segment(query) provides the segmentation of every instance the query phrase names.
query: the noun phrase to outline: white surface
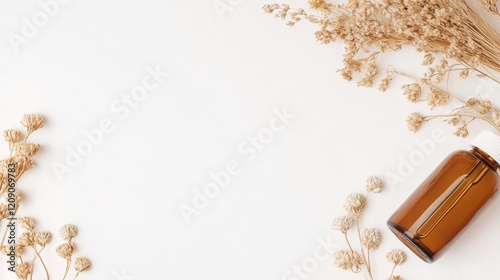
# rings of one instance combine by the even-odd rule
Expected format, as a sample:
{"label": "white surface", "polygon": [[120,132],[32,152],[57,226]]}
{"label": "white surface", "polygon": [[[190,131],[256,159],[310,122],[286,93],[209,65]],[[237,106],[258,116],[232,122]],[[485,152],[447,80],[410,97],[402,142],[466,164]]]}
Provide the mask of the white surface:
{"label": "white surface", "polygon": [[[343,200],[347,193],[364,191],[364,179],[371,174],[387,179],[387,172],[397,173],[400,161],[418,150],[415,140],[430,139],[434,131],[445,131],[446,138],[400,183],[387,185],[384,193],[371,197],[362,224],[383,230],[383,243],[373,256],[376,278],[385,280],[391,268],[383,257],[390,248],[404,248],[385,226],[385,221],[411,192],[449,152],[466,147],[471,138],[464,140],[452,136],[449,127],[439,120],[426,124],[416,135],[407,131],[405,120],[409,112],[427,107],[408,103],[398,90],[404,80],[396,80],[387,93],[358,87],[341,79],[336,70],[342,67],[342,44],[320,45],[314,39],[315,26],[301,24],[290,30],[282,21],[262,13],[260,7],[268,1],[233,1],[234,9],[219,18],[212,1],[119,1],[71,0],[15,54],[8,40],[8,32],[20,33],[24,17],[30,17],[41,9],[36,1],[8,1],[0,4],[1,31],[4,36],[0,48],[1,129],[16,127],[23,113],[40,113],[46,117],[46,126],[32,137],[44,147],[37,158],[38,167],[27,174],[18,185],[28,195],[21,211],[38,219],[40,229],[56,231],[60,225],[70,222],[79,225],[80,233],[75,240],[78,247],[77,255],[90,258],[94,267],[80,279],[254,279],[295,280],[288,271],[313,257],[326,239],[338,249],[344,246],[342,237],[329,229],[331,219],[343,213]],[[500,205],[497,200],[439,261],[429,266],[408,252],[408,262],[396,271],[406,279],[453,280],[492,279],[500,249],[497,237],[500,231],[497,215]],[[195,192],[212,181],[209,173],[223,171],[228,163],[239,165],[239,173],[231,178],[231,183],[187,224],[179,211],[180,204],[191,204]],[[68,146],[73,149],[85,139],[82,130],[94,130],[106,118],[114,128],[60,181],[52,167],[55,161],[64,164]],[[148,75],[147,68],[157,67],[171,74],[126,116],[123,111],[122,94],[128,95]],[[277,111],[285,109],[296,117],[251,159],[246,141],[268,128]],[[309,279],[362,279],[362,276],[339,270],[327,259],[301,277]],[[419,56],[411,50],[385,58],[385,63],[418,73]],[[449,85],[463,94],[488,89],[473,77],[469,82]],[[65,262],[50,252],[46,259],[54,273],[51,279],[59,279]],[[14,279],[4,271],[1,263],[0,279]],[[474,137],[482,128],[476,125],[470,132]],[[302,6],[307,1],[288,1]],[[55,237],[50,250],[61,240]]]}

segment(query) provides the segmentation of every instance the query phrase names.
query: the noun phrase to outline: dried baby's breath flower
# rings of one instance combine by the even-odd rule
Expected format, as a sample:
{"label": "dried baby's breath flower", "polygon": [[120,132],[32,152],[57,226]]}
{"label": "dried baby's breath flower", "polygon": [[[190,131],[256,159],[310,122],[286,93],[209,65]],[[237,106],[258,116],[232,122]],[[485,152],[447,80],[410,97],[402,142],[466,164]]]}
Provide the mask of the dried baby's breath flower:
{"label": "dried baby's breath flower", "polygon": [[50,242],[52,236],[50,232],[36,232],[35,235],[35,240],[37,244],[41,246],[45,246],[46,244]]}
{"label": "dried baby's breath flower", "polygon": [[290,7],[286,4],[282,4],[282,8],[278,14],[276,14],[276,17],[278,17],[282,19],[285,19],[289,10],[290,10]]}
{"label": "dried baby's breath flower", "polygon": [[12,144],[17,142],[20,140],[21,136],[21,135],[20,131],[12,129],[11,129],[3,131],[3,134],[5,141]]}
{"label": "dried baby's breath flower", "polygon": [[0,204],[0,220],[4,219],[10,216],[10,213],[6,204]]}
{"label": "dried baby's breath flower", "polygon": [[383,187],[383,183],[380,178],[373,176],[371,176],[367,178],[366,183],[366,189],[368,192],[379,193],[381,192]]}
{"label": "dried baby's breath flower", "polygon": [[26,280],[30,272],[31,264],[32,263],[26,262],[20,262],[22,263],[17,263],[15,266],[15,272],[17,277],[21,280]]}
{"label": "dried baby's breath flower", "polygon": [[481,114],[485,114],[489,113],[492,109],[493,108],[492,104],[490,100],[484,100],[480,99],[480,101],[479,99],[476,106],[477,108],[476,110]]}
{"label": "dried baby's breath flower", "polygon": [[414,84],[406,84],[402,86],[403,92],[404,90],[403,95],[405,95],[406,96],[408,100],[415,103],[415,102],[419,101],[421,94],[421,88],[420,84],[416,83],[412,83]]}
{"label": "dried baby's breath flower", "polygon": [[[481,58],[480,56],[476,54],[477,55],[475,55],[471,58],[470,59],[469,64],[474,68],[476,68],[481,62],[482,64]],[[484,73],[482,73],[480,74],[484,76],[483,77],[489,76]]]}
{"label": "dried baby's breath flower", "polygon": [[272,13],[277,10],[280,9],[280,5],[278,4],[267,4],[262,7],[262,8],[265,13]]}
{"label": "dried baby's breath flower", "polygon": [[334,253],[334,263],[340,268],[345,270],[350,269],[354,271],[359,271],[361,268],[362,263],[363,263],[360,255],[358,252],[345,250],[341,250]]}
{"label": "dried baby's breath flower", "polygon": [[458,128],[452,133],[457,136],[462,138],[466,138],[469,134],[468,130],[466,126],[463,126]]}
{"label": "dried baby's breath flower", "polygon": [[77,235],[78,231],[76,226],[75,225],[67,224],[60,229],[59,234],[64,240],[71,241],[71,239]]}
{"label": "dried baby's breath flower", "polygon": [[460,78],[465,79],[469,76],[469,69],[463,69],[460,73]]}
{"label": "dried baby's breath flower", "polygon": [[465,122],[463,121],[462,117],[458,116],[459,117],[455,116],[445,120],[445,122],[446,122],[451,125],[456,127],[461,126],[465,126]]}
{"label": "dried baby's breath flower", "polygon": [[18,257],[22,256],[22,255],[24,251],[25,246],[21,244],[16,244],[14,247],[14,252],[16,257]]}
{"label": "dried baby's breath flower", "polygon": [[35,243],[35,238],[33,233],[29,232],[23,232],[19,237],[19,244],[20,244],[24,246],[34,246],[36,242]]}
{"label": "dried baby's breath flower", "polygon": [[365,206],[366,200],[364,196],[360,194],[351,194],[346,197],[346,200],[344,206],[345,210],[349,213],[355,215],[358,219],[362,211]]}
{"label": "dried baby's breath flower", "polygon": [[389,85],[392,80],[392,77],[388,74],[387,76],[382,79],[379,85],[379,91],[384,92],[388,89]]}
{"label": "dried baby's breath flower", "polygon": [[432,86],[429,91],[427,99],[427,102],[431,109],[435,107],[436,106],[440,106],[444,104],[448,101],[449,97],[448,93],[436,87]]}
{"label": "dried baby's breath flower", "polygon": [[362,244],[364,245],[370,250],[376,249],[380,245],[381,237],[380,233],[377,229],[373,228],[364,229],[361,239]]}
{"label": "dried baby's breath flower", "polygon": [[[19,206],[22,201],[22,194],[17,187],[21,187],[23,185],[18,183],[20,177],[28,170],[34,166],[34,161],[30,158],[38,152],[40,148],[39,144],[31,143],[27,141],[31,133],[39,128],[43,127],[43,118],[38,115],[25,115],[21,123],[25,126],[28,133],[23,140],[20,131],[14,130],[10,130],[4,131],[4,138],[9,144],[9,157],[5,159],[0,159],[0,224],[2,224],[3,220],[15,215]],[[42,279],[49,279],[49,272],[42,252],[46,246],[51,241],[52,235],[50,232],[46,231],[39,232],[35,230],[36,224],[34,219],[30,217],[23,217],[18,219],[19,229],[16,244],[11,244],[11,238],[5,238],[9,228],[5,228],[4,237],[0,242],[0,253],[7,256],[7,260],[16,260],[15,270],[17,278],[23,280],[39,278],[34,276],[33,271],[39,271],[36,265],[40,264],[45,272],[45,277]],[[71,267],[72,257],[75,247],[71,240],[77,233],[77,228],[72,225],[64,225],[60,232],[61,236],[69,242],[57,246],[56,253],[66,259],[66,267],[62,279],[68,279],[66,277]],[[78,274],[90,268],[90,262],[84,258],[76,258],[74,264],[76,274],[73,279],[77,278]],[[11,173],[15,176],[16,189],[13,193],[8,188],[12,182],[8,180],[12,178]],[[5,204],[3,200],[8,200],[9,203],[16,205],[13,207]],[[13,163],[15,167],[14,171],[12,167]]]}
{"label": "dried baby's breath flower", "polygon": [[367,57],[359,61],[362,63],[362,69],[364,72],[364,76],[358,83],[359,86],[372,87],[374,82],[375,77],[378,75],[378,72],[376,64],[376,57],[378,56],[378,52],[374,52]]}
{"label": "dried baby's breath flower", "polygon": [[327,7],[327,2],[326,4],[325,0],[309,0],[310,7],[313,9],[323,9],[326,5]]}
{"label": "dried baby's breath flower", "polygon": [[64,243],[57,246],[56,249],[57,254],[63,258],[68,259],[70,259],[72,255],[75,248],[74,244],[72,243]]}
{"label": "dried baby's breath flower", "polygon": [[40,147],[40,145],[39,144],[29,143],[24,142],[22,143],[16,143],[14,147],[17,155],[25,157],[29,157],[28,158],[33,156],[39,151]]}
{"label": "dried baby's breath flower", "polygon": [[414,112],[410,114],[407,119],[408,129],[413,132],[416,132],[420,127],[424,121],[425,120],[423,116],[416,112]]}
{"label": "dried baby's breath flower", "polygon": [[423,64],[424,65],[431,65],[434,61],[434,57],[432,53],[426,53],[424,57]]}
{"label": "dried baby's breath flower", "polygon": [[27,156],[18,156],[16,157],[17,161],[17,169],[20,171],[26,171],[34,167],[35,165],[34,161],[29,157]]}
{"label": "dried baby's breath flower", "polygon": [[11,253],[11,247],[14,247],[14,256],[16,257],[20,257],[22,254],[24,250],[24,246],[20,244],[8,244],[10,245],[6,245],[0,246],[0,253],[4,255],[12,254]]}
{"label": "dried baby's breath flower", "polygon": [[353,74],[351,70],[348,68],[346,67],[339,70],[339,71],[344,79],[348,81],[351,81],[352,79],[352,74]]}
{"label": "dried baby's breath flower", "polygon": [[480,100],[477,98],[471,98],[466,101],[466,105],[470,106],[474,106],[480,103]]}
{"label": "dried baby's breath flower", "polygon": [[35,114],[25,114],[21,122],[21,124],[25,127],[26,127],[28,135],[37,130],[43,127],[43,118],[41,115]]}
{"label": "dried baby's breath flower", "polygon": [[498,1],[494,0],[480,0],[480,2],[484,9],[485,9],[489,12],[493,14],[499,15],[499,13],[496,2]]}
{"label": "dried baby's breath flower", "polygon": [[85,258],[84,257],[80,257],[75,259],[74,267],[77,272],[79,273],[90,269],[91,265],[89,261]]}
{"label": "dried baby's breath flower", "polygon": [[[344,207],[348,215],[335,218],[332,223],[332,229],[341,231],[344,237],[349,250],[341,250],[334,253],[334,262],[339,268],[347,270],[348,269],[354,272],[359,272],[364,268],[366,268],[367,279],[373,279],[372,268],[370,257],[370,252],[378,248],[381,241],[381,232],[374,228],[361,229],[360,224],[360,217],[366,204],[367,197],[355,193],[347,196]],[[366,188],[368,192],[380,192],[382,188],[382,182],[378,177],[371,176],[366,179]],[[352,242],[347,234],[353,224],[356,230],[361,251],[359,253],[353,249]],[[397,258],[398,264],[404,262],[398,254],[398,250],[393,250],[391,258]],[[396,264],[393,268],[390,278],[390,280],[394,272]],[[388,259],[391,254],[388,254]]]}
{"label": "dried baby's breath flower", "polygon": [[406,260],[406,255],[403,251],[396,249],[392,249],[386,256],[387,260],[395,265],[399,265],[404,263]]}
{"label": "dried baby's breath flower", "polygon": [[352,224],[353,224],[354,220],[351,216],[343,216],[335,218],[332,222],[332,226],[331,224],[332,229],[341,231],[344,234],[346,234]]}
{"label": "dried baby's breath flower", "polygon": [[[464,98],[459,98],[450,92],[441,88],[451,75],[456,72],[462,79],[468,77],[471,72],[476,72],[479,77],[487,77],[500,84],[500,79],[486,69],[491,69],[500,73],[500,36],[472,6],[462,0],[395,1],[391,0],[350,0],[343,4],[331,4],[323,0],[308,0],[313,12],[309,13],[303,9],[293,9],[286,5],[272,4],[263,6],[265,11],[285,20],[291,26],[304,19],[320,27],[315,33],[316,40],[324,44],[340,40],[345,43],[344,66],[339,71],[343,78],[350,81],[357,73],[361,78],[357,81],[360,86],[373,86],[375,78],[382,72],[377,70],[377,58],[379,54],[401,50],[403,46],[411,46],[423,54],[422,64],[428,68],[419,78],[397,71],[392,71],[393,67],[389,67],[391,74],[400,75],[416,82],[403,86],[404,94],[410,102],[417,102],[423,100],[433,109],[446,103],[453,96],[460,103]],[[452,116],[460,116],[467,119],[467,124],[475,120],[483,120],[500,130],[492,114],[483,113],[484,109],[477,106],[471,107],[464,103],[465,107],[457,107],[451,115],[437,114],[427,120]],[[490,12],[499,14],[495,0],[480,0],[484,7]],[[386,91],[393,75],[387,75],[378,86],[379,90]],[[423,120],[413,120],[410,129],[414,131],[419,128]],[[468,134],[466,128],[459,128],[454,135],[462,137]]]}
{"label": "dried baby's breath flower", "polygon": [[14,193],[16,203],[16,207],[19,207],[20,203],[21,202],[23,197],[21,191],[17,190]]}
{"label": "dried baby's breath flower", "polygon": [[19,219],[19,223],[21,226],[23,228],[29,231],[33,231],[35,228],[35,222],[33,218],[29,217],[23,217]]}
{"label": "dried baby's breath flower", "polygon": [[12,158],[7,158],[9,159],[4,159],[0,160],[0,176],[4,176],[4,174],[7,174],[8,170],[8,164],[12,162]]}

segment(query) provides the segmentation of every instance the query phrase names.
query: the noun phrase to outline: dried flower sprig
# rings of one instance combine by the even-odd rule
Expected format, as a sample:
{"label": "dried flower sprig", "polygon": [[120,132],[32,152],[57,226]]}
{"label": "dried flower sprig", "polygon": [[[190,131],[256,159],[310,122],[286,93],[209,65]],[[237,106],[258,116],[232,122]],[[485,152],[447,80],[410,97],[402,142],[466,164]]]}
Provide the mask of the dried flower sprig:
{"label": "dried flower sprig", "polygon": [[408,127],[413,132],[417,131],[424,122],[439,118],[444,118],[444,121],[455,128],[453,134],[459,137],[467,137],[469,133],[467,128],[470,123],[476,120],[483,120],[498,130],[500,130],[500,110],[492,105],[490,100],[478,98],[471,98],[466,101],[464,101],[462,106],[455,108],[452,112],[448,114],[428,115],[424,116],[418,113],[414,112],[409,115],[407,119]]}
{"label": "dried flower sprig", "polygon": [[[71,240],[77,235],[78,231],[76,225],[66,224],[60,229],[59,233],[60,237],[67,242],[61,244],[56,247],[56,251],[58,255],[66,260],[66,268],[62,280],[65,279],[70,269],[73,258],[73,253],[75,250],[75,245]],[[74,279],[76,279],[81,272],[85,271],[90,269],[90,263],[86,258],[79,257],[74,260],[74,266],[76,273]]]}
{"label": "dried flower sprig", "polygon": [[[8,158],[0,161],[0,226],[5,228],[0,244],[0,252],[16,265],[12,269],[19,280],[33,280],[35,265],[40,263],[43,268],[46,280],[50,280],[50,274],[44,260],[42,252],[52,240],[52,234],[47,231],[38,231],[35,220],[30,217],[16,217],[22,198],[21,193],[17,188],[18,179],[28,170],[34,166],[33,158],[40,149],[40,145],[28,142],[28,137],[35,131],[43,127],[43,116],[31,114],[24,116],[21,123],[26,128],[26,134],[24,138],[20,131],[12,129],[4,131],[3,135],[9,146],[10,153]],[[78,231],[76,226],[68,224],[63,226],[59,231],[59,235],[66,242],[56,247],[56,253],[67,261],[63,279],[66,278],[73,262],[75,271],[73,280],[77,278],[81,273],[90,269],[91,265],[88,259],[80,257],[73,258],[75,246],[72,240],[77,235]],[[16,236],[9,236],[9,245],[5,243],[9,223],[17,219],[18,225],[22,230],[18,230],[17,242],[13,243],[11,239]],[[31,252],[33,256],[27,256]]]}
{"label": "dried flower sprig", "polygon": [[[464,0],[409,0],[405,1],[393,0],[350,0],[345,4],[333,4],[323,0],[309,0],[311,11],[299,8],[295,9],[286,4],[268,4],[263,7],[264,11],[285,20],[287,25],[293,26],[304,19],[321,27],[315,34],[317,40],[325,44],[340,40],[345,42],[344,67],[338,71],[347,80],[352,80],[355,74],[361,75],[357,85],[372,87],[378,74],[385,73],[378,87],[382,91],[386,91],[395,76],[404,76],[414,81],[402,87],[403,93],[410,102],[426,102],[431,109],[444,105],[451,99],[462,103],[449,114],[438,114],[426,116],[412,114],[408,119],[410,131],[417,131],[423,122],[443,117],[446,122],[455,127],[454,135],[465,138],[468,134],[467,126],[472,122],[478,120],[485,121],[500,131],[500,111],[493,106],[489,100],[477,98],[461,99],[444,89],[443,84],[447,82],[451,73],[456,73],[464,79],[475,73],[480,77],[488,78],[500,84],[500,79],[489,71],[490,69],[500,73],[500,35],[493,30],[481,15],[477,12]],[[400,50],[404,46],[412,46],[418,51],[424,54],[422,64],[428,67],[422,78],[414,78],[391,67],[385,71],[380,71],[377,66],[377,59],[383,53]],[[490,12],[498,14],[496,1],[480,0],[481,4]],[[483,111],[482,105],[490,105]],[[473,100],[474,105],[470,104],[469,100]]]}
{"label": "dried flower sprig", "polygon": [[499,12],[497,5],[497,1],[493,0],[481,0],[479,1],[484,9],[485,9],[489,12],[496,15],[500,15]]}
{"label": "dried flower sprig", "polygon": [[399,265],[403,264],[406,260],[406,255],[403,251],[396,249],[394,249],[387,253],[386,257],[389,262],[393,263],[393,267],[389,279],[392,280],[402,280],[402,278],[398,275],[394,275],[395,268]]}
{"label": "dried flower sprig", "polygon": [[[366,273],[366,279],[373,280],[373,274],[370,256],[371,251],[377,249],[381,242],[381,232],[375,228],[369,228],[361,229],[360,224],[360,219],[367,202],[368,193],[380,193],[383,188],[383,181],[377,177],[371,176],[366,179],[366,185],[367,195],[355,194],[348,195],[344,205],[347,215],[335,218],[332,223],[332,229],[340,231],[343,235],[347,245],[348,249],[341,250],[334,253],[334,262],[339,268],[357,273],[365,269]],[[406,256],[404,252],[400,250],[391,250],[386,256],[389,262],[394,264],[390,275],[388,279],[393,280],[403,280],[400,276],[393,274],[396,266],[402,264],[406,260]],[[355,225],[360,247],[359,252],[354,248],[348,234],[353,224]]]}
{"label": "dried flower sprig", "polygon": [[76,274],[74,279],[76,279],[81,272],[86,271],[90,269],[91,265],[88,259],[81,257],[77,258],[76,258],[74,263],[74,267],[76,271]]}
{"label": "dried flower sprig", "polygon": [[[45,231],[36,231],[36,227],[34,219],[30,217],[19,218],[19,225],[25,230],[20,235],[18,244],[16,244],[16,276],[20,279],[24,280],[29,278],[33,278],[35,263],[39,260],[44,270],[46,280],[50,280],[49,271],[42,256],[42,252],[46,247],[46,246],[52,239],[52,233]],[[60,236],[68,242],[60,244],[56,248],[57,254],[66,260],[66,266],[63,278],[63,280],[65,279],[70,269],[73,258],[73,253],[75,250],[75,245],[71,240],[77,234],[76,226],[72,225],[64,225],[60,230]],[[76,279],[80,273],[90,269],[90,262],[84,258],[80,257],[75,259],[74,258],[75,277],[72,279]],[[30,261],[26,260],[26,254],[29,248],[34,254]],[[6,256],[9,250],[9,246],[3,246],[2,251]]]}
{"label": "dried flower sprig", "polygon": [[[32,158],[37,154],[40,149],[40,145],[28,142],[29,136],[35,131],[43,127],[43,116],[34,114],[26,114],[20,122],[26,128],[26,135],[23,139],[22,133],[18,130],[12,129],[4,130],[3,135],[5,140],[9,146],[9,157],[0,161],[0,200],[5,200],[5,202],[0,202],[0,225],[8,218],[16,215],[22,200],[21,190],[20,192],[16,183],[26,171],[34,167],[35,163]],[[0,242],[0,246],[4,246],[7,233],[6,225]],[[7,202],[10,197],[11,201],[10,206]]]}

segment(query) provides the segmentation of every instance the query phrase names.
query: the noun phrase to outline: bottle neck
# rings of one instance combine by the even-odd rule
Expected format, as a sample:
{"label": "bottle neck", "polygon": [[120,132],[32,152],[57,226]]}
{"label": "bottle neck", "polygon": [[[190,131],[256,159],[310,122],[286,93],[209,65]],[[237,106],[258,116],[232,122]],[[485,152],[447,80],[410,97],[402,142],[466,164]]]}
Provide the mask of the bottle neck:
{"label": "bottle neck", "polygon": [[492,157],[482,150],[481,149],[474,146],[473,147],[472,151],[470,152],[485,163],[496,172],[499,173],[500,171],[500,166]]}

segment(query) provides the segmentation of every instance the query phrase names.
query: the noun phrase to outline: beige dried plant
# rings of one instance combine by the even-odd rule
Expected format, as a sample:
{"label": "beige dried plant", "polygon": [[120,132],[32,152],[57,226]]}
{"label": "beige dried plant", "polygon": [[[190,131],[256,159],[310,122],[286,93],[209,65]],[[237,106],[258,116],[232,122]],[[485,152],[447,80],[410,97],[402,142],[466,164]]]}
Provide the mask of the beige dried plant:
{"label": "beige dried plant", "polygon": [[[37,130],[43,127],[43,117],[36,114],[28,114],[23,117],[21,124],[25,127],[26,133],[24,137],[21,131],[13,129],[6,130],[3,134],[5,140],[9,146],[9,157],[0,161],[0,227],[2,231],[2,236],[0,242],[0,254],[5,256],[11,262],[13,275],[22,280],[33,280],[36,266],[42,266],[45,280],[50,280],[50,274],[42,253],[52,240],[52,233],[48,231],[38,231],[35,220],[31,217],[18,217],[17,213],[22,201],[22,196],[17,183],[20,177],[35,165],[33,158],[40,149],[40,145],[28,142],[30,135]],[[62,280],[66,279],[70,271],[71,266],[73,262],[75,280],[81,273],[90,269],[90,262],[85,258],[80,257],[74,258],[75,245],[72,240],[78,233],[76,226],[67,224],[59,230],[59,235],[65,242],[58,246],[55,253],[65,259],[66,263]],[[9,227],[12,223],[16,226],[15,235],[7,237],[7,233],[11,231]]]}
{"label": "beige dried plant", "polygon": [[[314,34],[320,43],[327,44],[339,40],[345,43],[344,67],[338,71],[347,80],[352,80],[356,77],[358,85],[372,87],[378,82],[379,90],[386,91],[396,76],[411,80],[409,84],[402,86],[403,93],[410,102],[426,102],[431,110],[446,104],[451,100],[459,104],[449,113],[425,115],[410,115],[408,121],[409,129],[416,132],[423,122],[441,118],[454,127],[454,134],[461,137],[468,136],[467,125],[476,120],[483,120],[500,131],[500,110],[488,100],[475,96],[471,98],[460,98],[448,90],[447,83],[451,75],[456,73],[459,77],[465,79],[473,74],[500,83],[496,74],[500,73],[500,37],[479,13],[464,0],[350,0],[344,4],[335,4],[322,0],[309,0],[310,10],[301,8],[295,9],[286,4],[268,4],[263,7],[264,11],[284,20],[288,26],[293,26],[304,19],[319,26],[319,30]],[[393,67],[384,70],[378,69],[377,60],[381,54],[401,50],[403,46],[411,46],[423,54],[422,63],[428,70],[419,77],[414,77]],[[481,0],[480,2],[488,11],[498,14],[496,1]]]}
{"label": "beige dried plant", "polygon": [[489,12],[496,15],[499,15],[499,13],[497,5],[497,1],[493,0],[480,0],[480,2],[484,9],[485,9]]}
{"label": "beige dried plant", "polygon": [[[332,229],[340,231],[344,237],[348,248],[335,252],[333,257],[335,265],[342,269],[358,273],[364,270],[366,279],[373,280],[373,272],[371,258],[371,252],[377,249],[381,242],[381,234],[379,230],[375,228],[367,228],[361,229],[360,222],[363,211],[366,205],[369,193],[380,193],[383,188],[383,182],[377,177],[372,176],[367,178],[366,183],[367,195],[357,194],[351,194],[347,196],[344,206],[346,211],[346,215],[335,218],[332,223]],[[400,250],[391,250],[386,256],[387,260],[393,264],[391,273],[388,279],[393,280],[402,280],[401,276],[394,274],[396,266],[403,264],[406,259],[406,254]],[[353,226],[359,242],[359,250],[356,250],[349,236],[349,231]]]}

